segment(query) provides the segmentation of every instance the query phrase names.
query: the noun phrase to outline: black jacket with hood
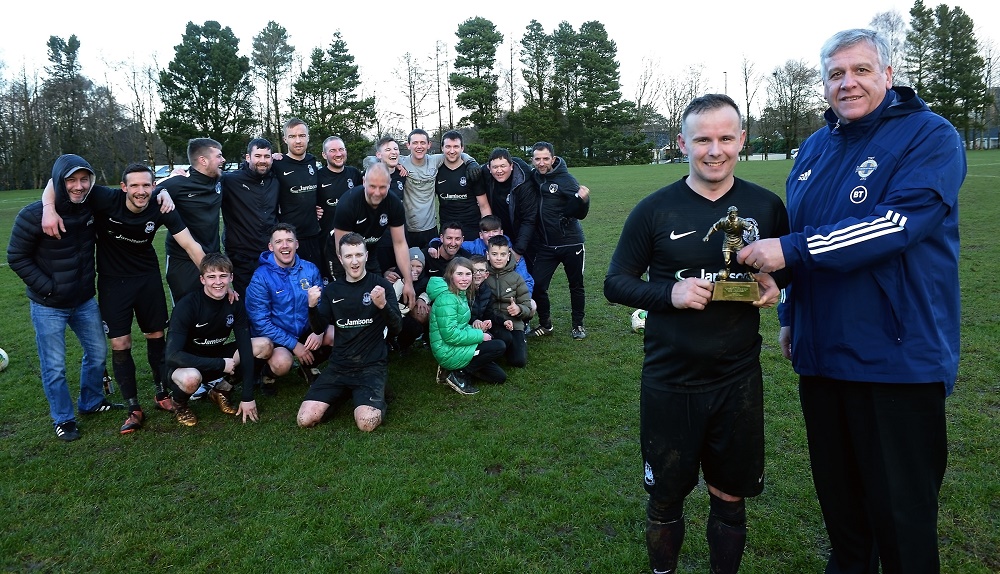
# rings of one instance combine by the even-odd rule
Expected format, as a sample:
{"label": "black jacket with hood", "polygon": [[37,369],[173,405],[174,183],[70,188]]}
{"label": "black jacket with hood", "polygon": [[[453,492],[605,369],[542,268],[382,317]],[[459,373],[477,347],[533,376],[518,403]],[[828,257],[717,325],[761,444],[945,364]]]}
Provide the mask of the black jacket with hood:
{"label": "black jacket with hood", "polygon": [[533,168],[531,174],[538,188],[539,200],[538,218],[536,228],[536,240],[541,245],[555,247],[580,244],[584,243],[584,233],[579,221],[588,215],[590,204],[578,196],[579,185],[574,177],[569,174],[565,161],[560,157],[556,157],[549,173],[542,174]]}
{"label": "black jacket with hood", "polygon": [[95,297],[95,233],[94,217],[88,204],[89,190],[82,203],[70,202],[64,179],[81,168],[89,171],[92,187],[95,178],[93,169],[87,161],[77,155],[67,154],[59,157],[54,163],[51,176],[55,194],[55,209],[62,218],[66,231],[61,233],[61,239],[50,237],[42,231],[42,201],[37,201],[23,208],[16,216],[7,250],[9,265],[25,283],[28,297],[41,305],[57,308],[73,308]]}

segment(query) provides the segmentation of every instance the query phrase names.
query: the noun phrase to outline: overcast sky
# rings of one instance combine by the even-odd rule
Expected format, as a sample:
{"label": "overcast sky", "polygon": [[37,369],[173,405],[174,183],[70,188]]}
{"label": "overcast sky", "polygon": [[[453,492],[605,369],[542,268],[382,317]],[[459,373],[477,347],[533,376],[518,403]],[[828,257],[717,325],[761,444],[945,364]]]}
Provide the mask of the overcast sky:
{"label": "overcast sky", "polygon": [[[506,41],[498,51],[498,60],[509,61],[508,41],[518,43],[531,19],[537,19],[549,33],[564,19],[576,29],[585,21],[601,20],[618,49],[623,97],[633,99],[645,60],[653,62],[664,78],[683,76],[689,66],[702,65],[705,91],[726,91],[738,101],[742,100],[741,62],[745,57],[755,64],[757,72],[766,74],[789,59],[800,59],[817,66],[820,46],[833,32],[852,27],[866,27],[876,12],[897,10],[907,19],[912,3],[893,0],[841,0],[831,3],[730,1],[673,3],[621,1],[603,2],[452,2],[450,6],[482,6],[478,9],[432,10],[433,3],[421,3],[413,14],[401,2],[349,3],[342,9],[334,2],[301,3],[302,9],[291,9],[292,3],[271,2],[277,9],[271,14],[257,2],[188,3],[113,1],[84,3],[54,0],[7,11],[4,32],[0,36],[0,74],[8,78],[23,68],[40,70],[47,64],[46,42],[51,34],[66,39],[74,33],[80,41],[82,72],[97,83],[107,83],[108,63],[134,60],[142,66],[155,60],[162,69],[174,56],[174,46],[180,43],[187,22],[219,21],[240,39],[240,54],[250,56],[252,39],[272,20],[285,27],[298,54],[306,59],[314,47],[327,47],[338,28],[360,68],[366,94],[377,91],[381,101],[405,111],[402,83],[394,74],[403,53],[432,57],[436,41],[446,42],[453,60],[457,26],[469,17],[482,16],[494,22]],[[977,38],[1000,42],[1000,3],[995,0],[962,0],[948,4],[962,7],[975,22]],[[924,0],[927,6],[937,6],[936,0]]]}

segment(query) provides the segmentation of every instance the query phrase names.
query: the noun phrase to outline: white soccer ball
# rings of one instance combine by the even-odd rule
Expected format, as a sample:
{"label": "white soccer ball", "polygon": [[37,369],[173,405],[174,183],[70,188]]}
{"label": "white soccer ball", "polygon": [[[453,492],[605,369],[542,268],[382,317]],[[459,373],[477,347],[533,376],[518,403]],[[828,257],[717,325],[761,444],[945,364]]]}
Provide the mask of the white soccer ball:
{"label": "white soccer ball", "polygon": [[631,316],[631,327],[633,332],[643,334],[644,332],[647,315],[647,311],[642,309],[636,309]]}
{"label": "white soccer ball", "polygon": [[0,371],[5,370],[9,363],[9,358],[7,352],[0,347]]}

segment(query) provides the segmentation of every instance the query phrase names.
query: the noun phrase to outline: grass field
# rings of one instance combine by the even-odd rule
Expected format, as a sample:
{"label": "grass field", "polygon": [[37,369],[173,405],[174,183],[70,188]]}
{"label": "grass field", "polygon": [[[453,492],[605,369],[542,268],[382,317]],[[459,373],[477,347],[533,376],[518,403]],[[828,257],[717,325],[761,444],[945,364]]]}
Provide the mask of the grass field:
{"label": "grass field", "polygon": [[[625,216],[640,198],[686,173],[686,164],[571,170],[592,189],[593,207],[584,224],[587,235],[587,340],[571,341],[567,284],[559,271],[552,285],[555,336],[529,343],[529,368],[512,372],[506,385],[482,388],[478,396],[461,396],[434,383],[435,364],[428,350],[420,350],[390,365],[390,388],[396,393],[384,425],[371,435],[358,432],[346,406],[329,422],[310,430],[297,429],[294,416],[307,386],[296,375],[282,379],[279,397],[258,399],[263,422],[244,426],[206,402],[192,403],[201,421],[195,428],[180,428],[168,414],[150,409],[152,393],[141,341],[134,354],[140,369],[140,395],[149,416],[147,426],[131,436],[119,436],[120,413],[79,418],[83,439],[69,444],[56,441],[39,381],[38,363],[23,285],[5,263],[0,264],[0,343],[12,361],[0,379],[0,570],[12,572],[175,572],[534,573],[565,572],[636,573],[647,571],[643,533],[645,505],[637,427],[641,338],[628,330],[629,308],[609,304],[602,296],[603,277]],[[941,497],[940,540],[944,573],[1000,573],[1000,460],[996,420],[1000,412],[1000,308],[994,287],[1000,252],[995,229],[1000,216],[1000,152],[976,152],[969,155],[969,175],[961,193],[962,229],[963,356],[956,393],[948,400],[950,460]],[[776,347],[777,320],[772,309],[763,320],[768,485],[762,495],[748,503],[750,532],[743,573],[822,572],[827,550],[825,533],[812,486],[794,373]],[[708,494],[701,485],[687,501],[688,532],[681,561],[682,572],[708,571],[704,534]],[[741,163],[736,174],[781,192],[791,161]],[[5,249],[14,216],[38,191],[0,192],[0,243]],[[79,347],[71,335],[69,365],[79,365]],[[77,389],[78,371],[70,368],[71,389]]]}

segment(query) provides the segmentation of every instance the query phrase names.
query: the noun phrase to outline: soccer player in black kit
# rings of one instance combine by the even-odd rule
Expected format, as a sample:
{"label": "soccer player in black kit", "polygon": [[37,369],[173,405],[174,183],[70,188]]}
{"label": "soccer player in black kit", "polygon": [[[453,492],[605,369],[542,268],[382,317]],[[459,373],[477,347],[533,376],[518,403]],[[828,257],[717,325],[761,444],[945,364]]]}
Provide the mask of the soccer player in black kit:
{"label": "soccer player in black kit", "polygon": [[322,211],[320,222],[322,237],[322,252],[325,265],[319,268],[324,279],[328,281],[335,276],[334,272],[340,265],[333,242],[335,217],[339,201],[348,190],[362,185],[363,175],[356,167],[346,165],[347,151],[343,140],[337,136],[329,136],[323,143],[322,155],[326,162],[326,166],[318,171],[317,180],[317,201]]}
{"label": "soccer player in black kit", "polygon": [[[156,190],[166,189],[174,200],[177,210],[194,238],[206,253],[221,251],[219,223],[222,200],[220,179],[225,162],[220,143],[210,138],[195,138],[188,141],[187,154],[191,166],[188,177],[173,176],[161,181]],[[172,300],[176,304],[184,295],[199,288],[198,267],[188,256],[185,250],[171,237],[166,237],[166,277]]]}
{"label": "soccer player in black kit", "polygon": [[[243,422],[260,420],[253,396],[255,376],[253,358],[268,359],[274,347],[265,336],[251,339],[248,322],[243,303],[238,300],[230,301],[229,290],[232,273],[232,262],[222,253],[208,253],[199,266],[202,289],[190,293],[177,303],[170,318],[170,326],[167,338],[167,366],[170,379],[174,386],[172,390],[177,421],[184,426],[195,426],[198,418],[188,405],[190,397],[203,382],[209,388],[208,397],[226,414],[243,415]],[[243,373],[242,399],[238,408],[232,405],[223,376],[234,374],[238,365]],[[235,335],[235,343],[226,343],[231,335]]]}
{"label": "soccer player in black kit", "polygon": [[278,221],[292,225],[296,228],[299,244],[298,255],[323,270],[321,227],[319,223],[319,208],[317,198],[317,174],[316,157],[306,151],[309,140],[308,126],[301,119],[293,118],[285,123],[283,138],[287,146],[288,154],[281,156],[276,155],[273,161],[272,170],[280,185]]}
{"label": "soccer player in black kit", "polygon": [[[683,512],[685,497],[697,486],[700,466],[709,492],[710,510],[706,528],[712,573],[737,573],[747,537],[744,498],[762,493],[764,475],[763,386],[760,359],[759,308],[774,306],[788,277],[782,274],[755,274],[763,290],[757,302],[711,301],[716,276],[725,266],[720,242],[704,242],[701,237],[735,205],[744,218],[753,220],[755,229],[744,236],[747,241],[784,235],[789,229],[787,211],[779,198],[770,191],[734,177],[733,172],[745,139],[740,112],[729,96],[712,94],[694,99],[683,112],[679,148],[690,157],[689,175],[641,200],[627,218],[605,280],[604,291],[609,301],[647,310],[640,398],[640,438],[644,467],[644,486],[649,495],[645,539],[653,573],[675,572],[685,530]],[[733,279],[744,278],[755,269],[734,266]],[[648,268],[648,281],[641,279]]]}
{"label": "soccer player in black kit", "polygon": [[[439,213],[438,221],[440,225],[455,221],[461,223],[464,237],[475,237],[479,230],[477,225],[483,216],[492,214],[490,205],[485,194],[486,190],[480,185],[481,171],[474,160],[467,163],[463,157],[464,147],[461,133],[457,131],[447,131],[442,138],[442,151],[445,157],[444,163],[438,167],[435,183],[435,193],[438,199]],[[425,244],[418,246],[425,249]]]}
{"label": "soccer player in black kit", "polygon": [[[369,166],[365,173],[363,186],[354,188],[344,195],[339,204],[335,224],[335,238],[339,256],[339,246],[341,238],[348,233],[354,232],[362,236],[367,246],[375,246],[388,228],[392,238],[395,260],[400,271],[399,276],[389,280],[403,279],[404,287],[401,298],[408,307],[414,303],[415,298],[412,279],[409,272],[409,251],[404,232],[405,217],[402,201],[393,194],[388,193],[390,177],[385,164],[376,163]],[[367,269],[380,275],[382,271],[375,258],[367,258]],[[342,265],[337,270],[336,277],[343,277],[345,272]]]}
{"label": "soccer player in black kit", "polygon": [[111,342],[113,370],[130,413],[120,430],[123,435],[141,428],[145,417],[137,397],[136,368],[131,352],[132,342],[131,333],[133,313],[146,339],[147,355],[156,392],[155,401],[157,408],[173,412],[174,406],[163,384],[165,347],[164,332],[168,315],[159,264],[152,242],[158,227],[165,225],[172,237],[194,263],[200,263],[204,255],[201,246],[195,241],[176,211],[162,213],[150,199],[154,186],[154,173],[143,164],[130,164],[122,175],[121,191],[95,186],[92,198],[97,228],[97,262],[99,303],[106,333]]}
{"label": "soccer player in black kit", "polygon": [[339,253],[346,275],[346,279],[330,282],[322,292],[318,285],[309,288],[310,323],[314,333],[321,334],[331,323],[335,328],[333,352],[324,371],[310,387],[297,415],[299,427],[312,427],[320,422],[331,404],[344,393],[351,392],[355,408],[354,415],[357,428],[368,433],[380,425],[387,411],[384,393],[388,375],[386,339],[394,337],[401,331],[402,318],[392,285],[384,278],[365,269],[368,253],[365,239],[357,233],[347,233],[338,240]]}

